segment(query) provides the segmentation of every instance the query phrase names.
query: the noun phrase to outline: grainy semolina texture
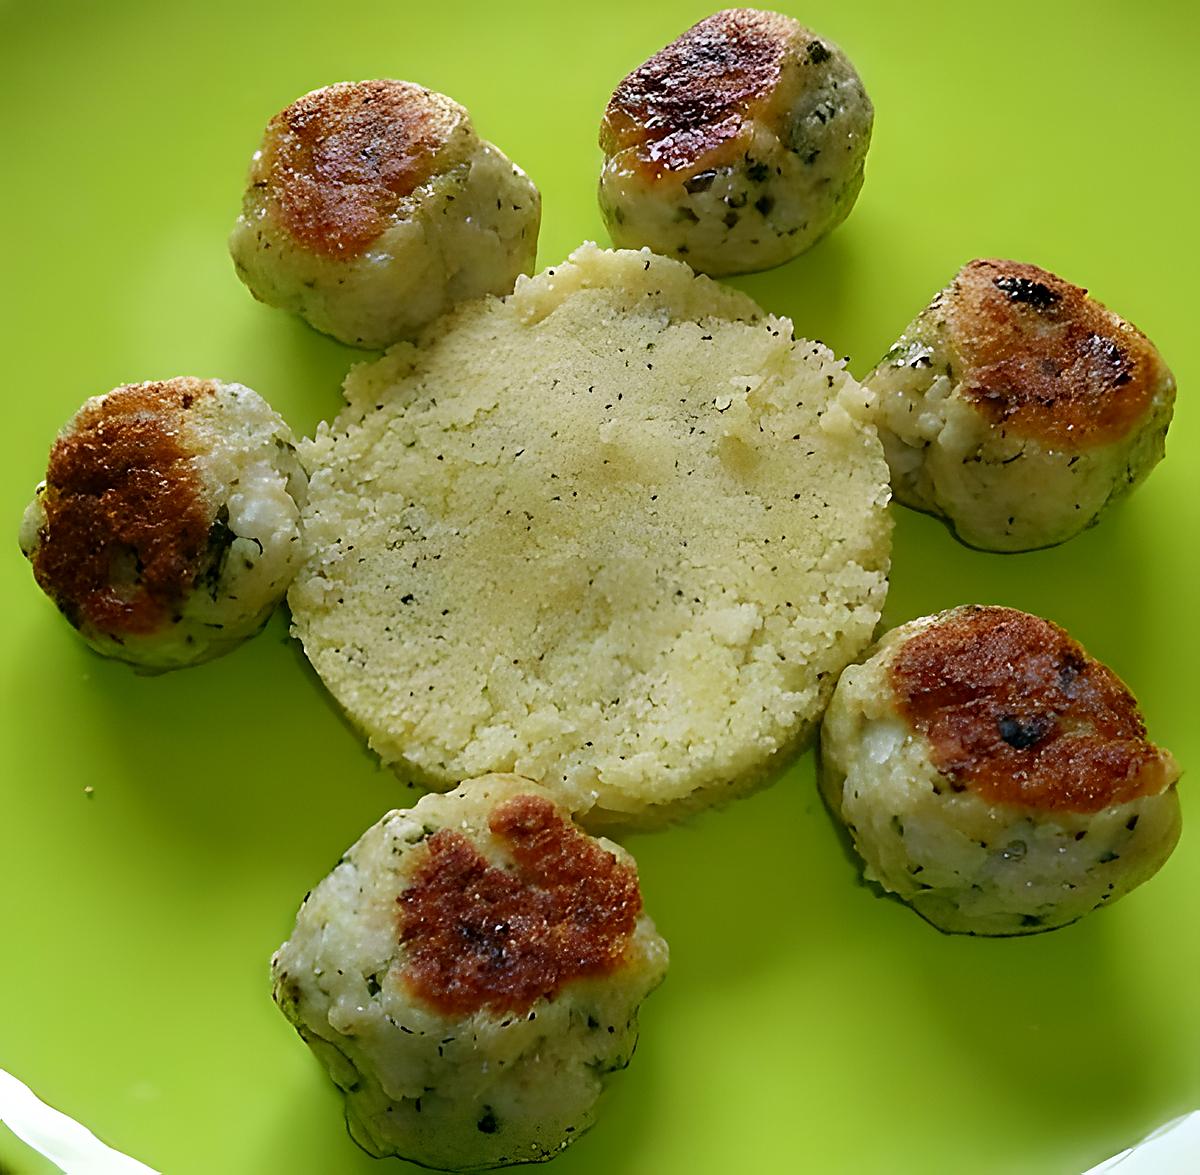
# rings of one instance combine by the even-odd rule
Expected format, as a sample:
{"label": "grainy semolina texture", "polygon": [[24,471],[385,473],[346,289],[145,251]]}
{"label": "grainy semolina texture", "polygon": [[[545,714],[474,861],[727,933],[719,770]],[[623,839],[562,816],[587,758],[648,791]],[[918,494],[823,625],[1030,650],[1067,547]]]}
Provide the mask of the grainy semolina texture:
{"label": "grainy semolina texture", "polygon": [[417,346],[399,345],[378,362],[356,368],[345,383],[349,408],[302,449],[312,488],[305,521],[308,559],[290,595],[296,633],[325,683],[380,756],[400,774],[440,789],[487,771],[515,771],[545,781],[592,824],[647,824],[739,793],[802,745],[819,717],[838,673],[870,640],[885,593],[889,548],[886,467],[869,415],[868,397],[826,347],[792,339],[790,321],[765,316],[751,300],[650,252],[608,252],[584,245],[566,263],[520,283],[511,298],[475,302],[443,320]]}
{"label": "grainy semolina texture", "polygon": [[638,1038],[638,1006],[665,976],[669,949],[642,908],[635,862],[620,846],[579,833],[540,786],[516,776],[492,776],[467,782],[448,795],[427,795],[411,809],[391,812],[369,829],[305,899],[290,937],[272,959],[273,998],[346,1095],[346,1119],[353,1138],[374,1155],[398,1155],[433,1167],[465,1170],[551,1159],[592,1124],[606,1075],[628,1065]]}

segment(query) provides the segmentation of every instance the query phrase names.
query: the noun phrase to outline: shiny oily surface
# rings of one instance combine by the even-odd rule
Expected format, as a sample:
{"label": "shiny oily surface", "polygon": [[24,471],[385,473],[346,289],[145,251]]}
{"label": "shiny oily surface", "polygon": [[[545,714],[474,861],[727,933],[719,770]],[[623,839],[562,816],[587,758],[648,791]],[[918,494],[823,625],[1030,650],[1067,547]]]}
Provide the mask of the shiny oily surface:
{"label": "shiny oily surface", "polygon": [[[404,8],[369,0],[337,13],[307,1],[169,6],[119,1],[108,6],[7,4],[0,9],[0,114],[8,155],[39,181],[0,190],[10,291],[4,322],[8,397],[0,496],[11,539],[0,572],[7,624],[2,657],[2,747],[0,1064],[113,1144],[170,1173],[328,1175],[417,1169],[368,1159],[345,1135],[336,1092],[270,1002],[267,958],[288,932],[301,896],[373,820],[409,800],[341,722],[277,618],[261,637],[213,664],[151,680],[90,655],[35,587],[14,535],[57,428],[86,398],[122,383],[186,373],[236,380],[258,390],[302,433],[337,411],[339,382],[357,355],[251,299],[234,276],[223,241],[239,205],[245,167],[267,117],[312,87],[348,78],[404,77],[452,95],[543,190],[542,266],[603,231],[595,201],[595,128],[611,90],[627,72],[710,10],[672,1],[581,9],[568,29],[551,3]],[[1134,690],[1154,738],[1182,764],[1183,840],[1160,874],[1116,907],[1048,936],[994,941],[948,938],[864,886],[819,800],[810,755],[768,791],[674,831],[631,839],[647,906],[673,950],[670,978],[644,1009],[639,1055],[614,1084],[597,1128],[554,1164],[555,1175],[729,1175],[747,1170],[932,1175],[1078,1172],[1200,1102],[1200,940],[1191,933],[1200,891],[1191,772],[1200,750],[1194,715],[1200,483],[1200,360],[1186,258],[1199,250],[1190,141],[1200,82],[1189,65],[1200,18],[1176,4],[1013,4],[991,9],[863,4],[788,12],[843,47],[861,74],[878,112],[865,186],[851,218],[806,257],[735,284],[868,372],[920,306],[972,256],[1016,257],[1070,277],[1150,335],[1177,376],[1181,393],[1163,465],[1096,528],[1056,549],[1007,557],[962,548],[937,521],[898,509],[889,625],[970,600],[1019,607],[1058,622]],[[49,1170],[0,1128],[0,1166],[24,1175]]]}
{"label": "shiny oily surface", "polygon": [[442,97],[412,84],[382,79],[362,83],[334,84],[298,99],[269,120],[261,150],[252,159],[249,182],[268,191],[267,201],[283,230],[304,247],[328,256],[351,258],[361,255],[383,234],[403,200],[434,175],[459,161],[441,158],[464,116]]}

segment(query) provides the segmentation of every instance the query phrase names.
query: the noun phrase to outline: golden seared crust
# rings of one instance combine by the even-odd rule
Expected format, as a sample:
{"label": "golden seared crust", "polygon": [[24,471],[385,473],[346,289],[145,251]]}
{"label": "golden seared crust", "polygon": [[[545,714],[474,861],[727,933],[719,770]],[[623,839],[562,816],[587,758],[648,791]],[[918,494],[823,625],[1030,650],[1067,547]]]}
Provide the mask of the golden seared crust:
{"label": "golden seared crust", "polygon": [[401,202],[438,170],[438,155],[455,129],[466,120],[466,111],[443,96],[410,83],[386,79],[353,83],[340,83],[309,93],[276,115],[269,123],[249,178],[253,187],[264,189],[273,212],[289,235],[316,253],[342,258],[359,255],[384,232]]}
{"label": "golden seared crust", "polygon": [[521,794],[504,801],[490,814],[489,829],[510,851],[516,870],[493,867],[464,834],[444,828],[429,838],[411,886],[400,895],[400,937],[406,948],[404,979],[413,995],[448,1016],[466,1016],[482,1009],[523,1015],[540,999],[550,999],[570,980],[609,973],[621,964],[642,907],[636,872],[567,821],[551,801],[539,795]]}
{"label": "golden seared crust", "polygon": [[1043,810],[1089,813],[1166,789],[1179,775],[1171,755],[1149,743],[1135,699],[1111,670],[1089,656],[1064,630],[1046,620],[1007,608],[970,606],[956,609],[904,642],[888,669],[897,709],[929,742],[933,763],[957,791],[971,790],[989,801]]}
{"label": "golden seared crust", "polygon": [[51,451],[43,500],[45,519],[32,560],[35,578],[75,626],[89,625],[109,634],[145,634],[154,630],[192,587],[208,545],[213,513],[189,451],[180,439],[183,414],[199,399],[216,393],[213,381],[180,378],[122,387],[85,406]]}
{"label": "golden seared crust", "polygon": [[1012,433],[1058,448],[1084,449],[1118,440],[1138,421],[1171,377],[1156,349],[1144,335],[1077,287],[1036,266],[1001,260],[974,260],[958,273],[946,299],[945,310],[962,367],[963,392],[986,416]]}
{"label": "golden seared crust", "polygon": [[[767,104],[779,82],[787,55],[798,37],[810,36],[797,21],[778,13],[731,8],[700,21],[626,77],[613,93],[601,124],[600,146],[609,155],[631,148],[631,163],[652,179],[720,163],[733,154],[747,124]],[[815,38],[808,47],[808,55],[817,65],[830,54]]]}

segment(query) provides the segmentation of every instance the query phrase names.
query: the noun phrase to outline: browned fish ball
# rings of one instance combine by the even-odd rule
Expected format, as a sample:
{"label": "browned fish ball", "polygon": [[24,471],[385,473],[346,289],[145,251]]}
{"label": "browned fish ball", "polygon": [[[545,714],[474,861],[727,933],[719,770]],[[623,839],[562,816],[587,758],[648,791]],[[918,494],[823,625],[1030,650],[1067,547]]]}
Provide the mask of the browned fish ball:
{"label": "browned fish ball", "polygon": [[464,107],[444,95],[405,81],[373,80],[332,85],[303,96],[272,118],[251,164],[243,208],[229,241],[239,276],[258,300],[297,313],[316,328],[352,345],[376,349],[416,335],[424,326],[462,300],[510,292],[517,277],[533,267],[540,219],[540,195],[528,177],[493,145],[479,138]]}
{"label": "browned fish ball", "polygon": [[301,560],[300,515],[307,483],[295,453],[290,429],[259,395],[241,385],[182,377],[122,387],[87,401],[63,429],[51,450],[46,477],[24,514],[19,540],[40,585],[93,650],[148,670],[162,670],[194,664],[227,652],[260,628],[285,593]]}
{"label": "browned fish ball", "polygon": [[861,187],[873,120],[873,107],[854,68],[838,47],[782,13],[732,8],[702,20],[627,76],[613,93],[600,127],[600,145],[606,155],[600,181],[600,206],[617,247],[649,247],[711,274],[746,272],[776,266],[804,252],[847,217]]}
{"label": "browned fish ball", "polygon": [[1170,754],[1150,743],[1135,699],[1121,681],[1057,625],[1010,608],[966,606],[904,624],[886,635],[863,663],[846,669],[838,683],[822,729],[822,786],[831,809],[845,824],[865,864],[865,875],[908,902],[929,921],[945,931],[990,935],[1026,934],[1062,926],[1122,896],[1154,874],[1179,839],[1178,767]]}
{"label": "browned fish ball", "polygon": [[1072,284],[1036,266],[1005,260],[974,260],[964,267],[908,328],[864,382],[877,393],[880,434],[887,452],[895,496],[902,503],[946,518],[964,543],[992,551],[1019,551],[1061,543],[1095,523],[1107,507],[1133,490],[1162,457],[1175,397],[1175,379],[1146,336]]}
{"label": "browned fish ball", "polygon": [[271,961],[275,1001],[346,1095],[347,1124],[356,1141],[375,1156],[396,1155],[440,1169],[468,1170],[551,1159],[590,1127],[607,1074],[628,1064],[637,1041],[637,1008],[666,974],[668,948],[643,910],[635,862],[620,846],[583,835],[547,789],[515,775],[493,775],[466,782],[449,794],[424,796],[411,810],[391,812],[367,831],[304,900],[293,933]]}

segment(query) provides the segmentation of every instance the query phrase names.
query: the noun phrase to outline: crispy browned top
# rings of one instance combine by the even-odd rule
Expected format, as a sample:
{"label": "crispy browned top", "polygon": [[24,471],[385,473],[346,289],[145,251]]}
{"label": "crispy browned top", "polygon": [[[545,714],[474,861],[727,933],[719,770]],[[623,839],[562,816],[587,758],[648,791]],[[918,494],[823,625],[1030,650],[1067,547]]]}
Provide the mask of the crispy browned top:
{"label": "crispy browned top", "polygon": [[1134,697],[1109,669],[1091,657],[1058,626],[1034,616],[1007,608],[971,606],[954,610],[903,644],[890,666],[890,680],[898,710],[929,741],[933,763],[957,791],[970,790],[993,802],[1020,805],[1028,808],[1088,813],[1162,791],[1179,776],[1171,755],[1146,742],[1144,725]]}
{"label": "crispy browned top", "polygon": [[[798,36],[811,37],[794,19],[777,13],[733,8],[703,19],[627,76],[613,93],[600,126],[600,146],[608,156],[631,147],[631,163],[655,180],[667,173],[686,173],[716,163],[731,153],[749,121],[770,97],[778,83],[788,51]],[[817,40],[810,41],[808,59],[816,66],[829,57],[828,50]]]}
{"label": "crispy browned top", "polygon": [[178,378],[118,388],[80,410],[67,434],[58,439],[51,450],[43,500],[45,519],[33,557],[33,570],[39,583],[76,627],[86,624],[111,635],[145,634],[157,628],[193,585],[205,554],[214,513],[193,464],[193,456],[180,435],[184,414],[201,398],[215,393],[212,381]]}
{"label": "crispy browned top", "polygon": [[1152,343],[1135,328],[1086,295],[1085,291],[1038,267],[1004,260],[973,260],[955,278],[946,310],[962,366],[964,393],[991,419],[1013,434],[1062,448],[1082,449],[1114,441],[1127,432],[1147,410],[1157,389],[1171,377]]}
{"label": "crispy browned top", "polygon": [[438,153],[466,113],[448,99],[406,81],[377,80],[358,83],[340,83],[309,93],[276,115],[268,125],[261,150],[252,165],[250,183],[264,190],[273,212],[287,232],[314,252],[336,258],[360,255],[387,228],[401,201],[437,171]]}
{"label": "crispy browned top", "polygon": [[504,802],[490,815],[489,828],[509,848],[515,869],[494,868],[463,834],[443,829],[432,836],[410,887],[400,896],[400,938],[406,949],[404,976],[412,993],[445,1015],[462,1016],[484,1009],[499,1013],[524,1014],[539,999],[552,997],[571,980],[608,973],[620,965],[642,906],[636,872],[566,821],[547,798],[522,794]]}

